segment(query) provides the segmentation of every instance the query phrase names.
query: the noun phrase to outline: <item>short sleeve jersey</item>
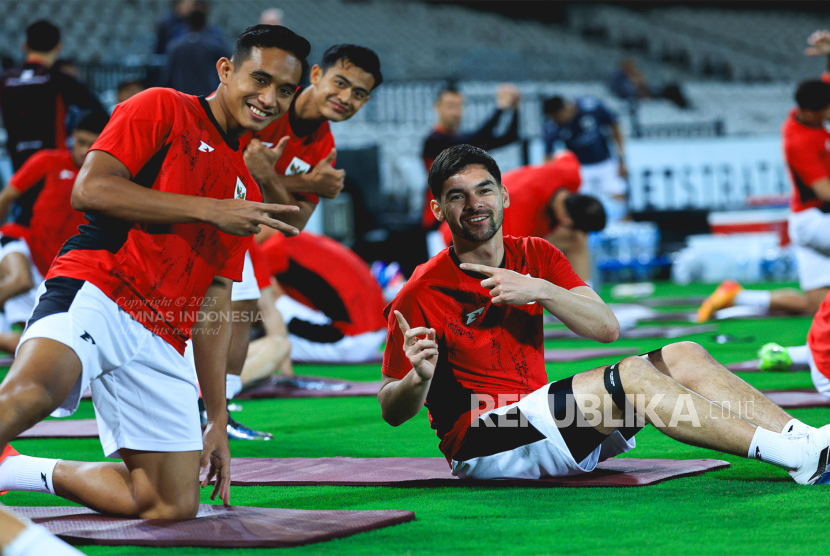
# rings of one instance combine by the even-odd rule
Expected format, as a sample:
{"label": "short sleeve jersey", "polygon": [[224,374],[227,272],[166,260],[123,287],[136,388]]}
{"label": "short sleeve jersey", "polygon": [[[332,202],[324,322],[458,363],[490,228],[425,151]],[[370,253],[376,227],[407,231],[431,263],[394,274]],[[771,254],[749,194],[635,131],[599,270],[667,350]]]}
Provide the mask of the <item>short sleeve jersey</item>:
{"label": "short sleeve jersey", "polygon": [[328,237],[303,231],[300,235],[288,238],[276,233],[263,243],[261,247],[272,274],[289,296],[304,304],[325,314],[345,337],[384,329],[386,324],[382,314],[385,302],[381,288],[372,275],[369,266],[355,253],[338,242]]}
{"label": "short sleeve jersey", "polygon": [[[440,448],[449,461],[459,448],[473,416],[488,395],[497,405],[511,403],[548,383],[544,362],[543,307],[539,303],[517,306],[492,304],[489,291],[480,285],[485,276],[462,271],[454,251],[450,247],[417,268],[408,282],[384,311],[387,321],[387,340],[382,369],[383,374],[401,380],[413,369],[403,350],[403,337],[393,311],[400,311],[412,328],[423,326],[434,328],[439,349],[438,361],[426,400],[432,426],[441,439]],[[543,279],[568,290],[585,284],[575,273],[562,253],[546,241],[536,238],[517,238],[506,236],[504,240],[505,254],[502,266],[521,274]]]}
{"label": "short sleeve jersey", "polygon": [[[163,225],[138,224],[92,212],[85,214],[89,222],[63,246],[47,277],[62,276],[84,280],[96,286],[143,325],[167,341],[182,353],[206,292],[215,276],[241,281],[245,252],[251,239],[225,234],[210,224],[194,223]],[[238,141],[226,135],[216,121],[206,100],[167,89],[155,88],[142,92],[117,106],[108,124],[91,149],[109,153],[127,167],[135,183],[159,191],[218,199],[243,199],[260,202],[261,195],[243,160]]]}
{"label": "short sleeve jersey", "polygon": [[[288,135],[289,139],[275,168],[277,175],[294,175],[308,173],[321,161],[327,157],[335,145],[328,121],[324,121],[317,129],[307,136],[301,137],[297,135],[291,125],[294,104],[287,114],[261,131],[245,135],[242,140],[243,146],[250,142],[251,138],[259,139],[264,145],[271,147],[275,145],[284,137]],[[319,202],[319,196],[309,194],[294,194],[305,200],[315,203]],[[294,96],[294,103],[300,93]]]}
{"label": "short sleeve jersey", "polygon": [[79,226],[88,222],[83,214],[73,209],[71,205],[72,188],[79,169],[75,164],[70,151],[65,149],[39,151],[29,158],[10,180],[9,185],[22,195],[37,187],[43,187],[33,206],[30,226],[25,236],[30,248],[33,261],[41,274],[45,276],[65,241],[77,233]]}
{"label": "short sleeve jersey", "polygon": [[784,156],[793,186],[791,201],[791,208],[792,212],[798,212],[811,208],[819,208],[826,212],[830,212],[830,204],[818,198],[810,185],[819,179],[830,177],[830,132],[822,126],[809,126],[796,119],[797,109],[793,109],[783,125],[782,130]]}
{"label": "short sleeve jersey", "polygon": [[830,380],[830,294],[827,295],[813,319],[808,335],[807,341],[814,362],[819,371]]}
{"label": "short sleeve jersey", "polygon": [[[549,209],[551,198],[555,192],[563,188],[573,193],[577,192],[581,184],[580,165],[574,154],[569,151],[562,151],[555,156],[553,160],[540,166],[524,166],[503,174],[502,182],[507,188],[511,204],[504,210],[503,234],[518,237],[543,237],[556,227]],[[446,244],[450,244],[452,240],[449,227],[445,221],[440,229]]]}
{"label": "short sleeve jersey", "polygon": [[556,143],[563,143],[567,149],[573,152],[581,163],[586,165],[599,163],[609,159],[611,155],[606,134],[606,128],[616,122],[616,116],[602,104],[599,100],[592,97],[581,97],[576,99],[577,111],[573,120],[567,124],[561,126],[550,120],[546,122],[543,128],[543,137],[546,155],[552,154]]}

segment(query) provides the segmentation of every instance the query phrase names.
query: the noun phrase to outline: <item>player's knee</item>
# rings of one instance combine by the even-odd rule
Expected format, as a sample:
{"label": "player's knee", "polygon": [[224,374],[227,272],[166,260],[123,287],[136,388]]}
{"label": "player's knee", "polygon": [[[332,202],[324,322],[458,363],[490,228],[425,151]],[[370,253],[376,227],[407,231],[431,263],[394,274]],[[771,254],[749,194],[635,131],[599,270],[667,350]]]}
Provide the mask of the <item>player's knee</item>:
{"label": "player's knee", "polygon": [[650,363],[642,358],[634,356],[623,359],[619,364],[619,370],[620,378],[626,392],[630,394],[640,392],[661,373]]}
{"label": "player's knee", "polygon": [[707,350],[695,342],[689,341],[682,341],[667,345],[661,349],[663,359],[669,364],[676,361],[687,361],[695,359],[711,357]]}
{"label": "player's knee", "polygon": [[198,495],[194,497],[188,496],[184,496],[172,503],[159,502],[140,512],[139,517],[143,519],[170,519],[179,520],[196,518],[199,508],[199,502]]}

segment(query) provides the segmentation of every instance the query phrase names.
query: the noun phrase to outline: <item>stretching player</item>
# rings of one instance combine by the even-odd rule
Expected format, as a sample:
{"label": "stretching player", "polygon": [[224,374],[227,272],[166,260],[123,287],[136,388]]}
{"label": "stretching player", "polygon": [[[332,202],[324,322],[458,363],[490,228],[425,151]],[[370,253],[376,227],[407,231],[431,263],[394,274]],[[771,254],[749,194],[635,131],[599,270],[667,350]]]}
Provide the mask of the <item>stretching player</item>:
{"label": "stretching player", "polygon": [[382,313],[385,302],[382,291],[366,263],[352,251],[336,241],[325,236],[305,232],[289,238],[274,233],[261,247],[270,272],[278,285],[276,306],[287,326],[292,361],[361,362],[376,359],[385,337],[385,324]]}
{"label": "stretching player", "polygon": [[[717,363],[698,344],[682,342],[546,385],[542,309],[549,311],[580,336],[609,343],[618,338],[619,326],[611,310],[577,277],[560,251],[541,239],[503,237],[501,225],[510,200],[493,158],[475,147],[464,145],[443,151],[428,174],[435,217],[450,224],[454,246],[418,268],[387,310],[388,334],[379,399],[383,418],[394,427],[417,415],[426,402],[432,424],[441,439],[440,447],[456,476],[475,479],[532,478],[591,472],[598,461],[635,448],[633,435],[646,422],[681,442],[772,463],[789,470],[797,483],[812,484],[825,478],[830,450],[830,426],[815,430],[791,417],[762,394]],[[754,417],[741,410],[749,402],[754,403]]]}
{"label": "stretching player", "polygon": [[[4,449],[0,470],[0,489],[50,492],[104,513],[145,518],[193,518],[199,505],[198,468],[209,468],[204,484],[218,476],[212,495],[230,504],[230,456],[226,431],[225,370],[231,333],[227,323],[232,282],[241,279],[244,254],[252,234],[265,225],[293,235],[295,228],[273,218],[297,208],[259,203],[260,191],[244,164],[238,140],[245,131],[262,129],[286,112],[295,93],[310,46],[307,40],[282,27],[254,26],[241,34],[231,59],[223,58],[216,62],[221,84],[210,101],[165,89],[148,89],[116,107],[111,120],[88,156],[73,188],[73,207],[86,211],[89,224],[65,244],[39,291],[38,303],[24,333],[14,363],[0,387],[0,444]],[[104,454],[124,462],[88,463],[19,456],[7,443],[55,410],[62,416],[74,412],[87,385],[91,388]],[[202,435],[197,407],[197,375],[209,422]],[[186,341],[192,334],[197,374],[182,356]]]}
{"label": "stretching player", "polygon": [[38,187],[40,191],[31,209],[30,225],[23,236],[15,239],[13,235],[4,235],[0,240],[3,246],[0,255],[0,301],[3,305],[6,327],[0,334],[0,349],[14,354],[21,334],[9,327],[13,325],[23,325],[32,313],[36,298],[36,290],[65,241],[78,232],[78,227],[86,222],[83,213],[73,209],[70,202],[73,184],[90,148],[109,120],[103,111],[92,111],[82,116],[71,135],[72,149],[42,150],[30,157],[12,177],[0,196],[0,220],[4,219],[9,207],[28,191]]}
{"label": "stretching player", "polygon": [[[335,198],[344,186],[345,171],[332,168],[336,155],[335,144],[328,123],[348,120],[360,110],[383,80],[378,57],[372,50],[351,44],[334,45],[324,53],[320,64],[315,64],[310,70],[310,84],[296,95],[285,116],[264,129],[244,137],[246,164],[269,202],[299,206],[299,212],[285,217],[285,221],[302,230],[322,197]],[[246,268],[241,286],[233,297],[234,326],[227,371],[227,395],[229,400],[242,390],[242,374],[247,357],[251,330],[260,295],[250,257],[246,257]],[[268,433],[251,429],[231,419],[228,428],[229,435],[238,439],[268,440],[273,437]],[[261,349],[268,342],[261,342],[257,347],[257,359],[263,359]],[[272,350],[281,353],[282,343],[271,344]],[[257,240],[262,241],[269,235],[266,231]],[[282,365],[286,373],[290,367]]]}
{"label": "stretching player", "polygon": [[[579,162],[571,151],[562,151],[554,156],[552,160],[540,166],[526,166],[504,173],[503,185],[508,188],[511,202],[503,223],[503,234],[517,237],[540,237],[546,239],[561,251],[568,259],[578,276],[586,282],[590,281],[590,261],[587,232],[604,230],[606,222],[606,214],[601,202],[594,197],[577,194],[581,183]],[[440,228],[445,244],[451,243],[451,230],[445,221]]]}

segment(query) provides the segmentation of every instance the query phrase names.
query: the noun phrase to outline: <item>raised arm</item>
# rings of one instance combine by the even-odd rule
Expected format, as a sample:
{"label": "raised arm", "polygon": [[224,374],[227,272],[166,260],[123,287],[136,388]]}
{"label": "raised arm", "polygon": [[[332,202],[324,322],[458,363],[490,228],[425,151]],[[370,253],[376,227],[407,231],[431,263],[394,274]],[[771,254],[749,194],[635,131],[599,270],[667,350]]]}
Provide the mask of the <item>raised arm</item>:
{"label": "raised arm", "polygon": [[461,265],[462,269],[483,274],[487,277],[481,282],[482,287],[489,289],[493,304],[524,305],[536,301],[560,320],[577,335],[604,343],[614,342],[619,337],[619,324],[614,314],[592,289],[586,286],[579,286],[568,290],[542,279],[525,276],[511,270],[466,263]]}
{"label": "raised arm", "polygon": [[[399,311],[394,312],[400,330],[403,335],[403,349],[413,368],[403,379],[399,380],[385,375],[378,395],[383,419],[392,426],[398,426],[418,414],[424,404],[431,383],[438,357],[438,348],[435,329],[423,327],[410,328],[404,317]],[[386,349],[396,349],[388,343]]]}
{"label": "raised arm", "polygon": [[298,207],[258,203],[237,199],[223,200],[165,192],[143,187],[131,181],[130,171],[123,163],[109,153],[96,150],[88,154],[73,187],[71,202],[74,209],[85,212],[92,211],[130,222],[149,224],[208,223],[229,234],[245,236],[259,232],[262,224],[290,235],[295,235],[299,232],[294,227],[274,218],[298,212]]}

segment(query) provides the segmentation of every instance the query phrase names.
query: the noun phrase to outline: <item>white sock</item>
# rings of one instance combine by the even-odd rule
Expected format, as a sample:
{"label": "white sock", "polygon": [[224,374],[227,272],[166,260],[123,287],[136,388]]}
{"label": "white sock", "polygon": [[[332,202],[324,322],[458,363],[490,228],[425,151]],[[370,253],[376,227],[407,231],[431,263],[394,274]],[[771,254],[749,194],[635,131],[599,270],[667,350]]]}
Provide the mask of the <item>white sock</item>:
{"label": "white sock", "polygon": [[82,556],[82,553],[55,537],[44,527],[40,525],[30,524],[10,543],[2,551],[3,556],[24,556],[39,555],[60,556]]}
{"label": "white sock", "polygon": [[226,377],[226,399],[233,399],[236,395],[240,393],[242,389],[242,384],[241,377],[236,375],[232,375],[228,374]]}
{"label": "white sock", "polygon": [[787,347],[787,352],[793,363],[796,364],[806,365],[810,363],[811,357],[811,353],[808,345],[803,345],[801,346],[797,346]]}
{"label": "white sock", "polygon": [[795,469],[801,464],[804,438],[793,438],[758,427],[757,427],[751,443],[748,455],[749,459],[756,459],[790,470]]}
{"label": "white sock", "polygon": [[742,289],[737,294],[734,300],[734,305],[739,306],[757,307],[763,309],[769,309],[771,298],[771,291],[765,290],[750,290]]}
{"label": "white sock", "polygon": [[40,458],[20,455],[7,457],[0,465],[0,491],[23,491],[55,494],[53,483],[53,474],[55,467],[60,460],[56,459]]}
{"label": "white sock", "polygon": [[803,437],[809,434],[814,428],[804,423],[797,419],[790,419],[784,427],[780,434],[792,437]]}

